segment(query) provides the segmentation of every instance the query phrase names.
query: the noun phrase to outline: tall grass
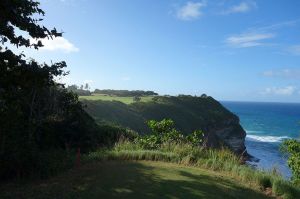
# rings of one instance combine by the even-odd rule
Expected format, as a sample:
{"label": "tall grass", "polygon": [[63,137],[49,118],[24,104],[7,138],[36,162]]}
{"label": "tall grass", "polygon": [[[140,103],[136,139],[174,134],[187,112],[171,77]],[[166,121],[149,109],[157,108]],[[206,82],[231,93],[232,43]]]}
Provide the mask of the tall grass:
{"label": "tall grass", "polygon": [[101,150],[91,153],[85,156],[84,157],[85,162],[111,160],[141,160],[160,161],[169,162],[191,166],[203,168],[221,172],[234,178],[245,184],[251,185],[264,190],[267,188],[273,188],[273,195],[285,198],[300,198],[300,193],[299,189],[289,182],[283,179],[280,175],[275,172],[269,172],[257,170],[247,165],[243,164],[241,159],[230,151],[226,149],[217,150],[211,149],[206,149],[199,147],[195,147],[189,144],[172,144],[168,143],[164,144],[157,150],[146,150],[134,142],[124,141],[116,144],[113,149]]}

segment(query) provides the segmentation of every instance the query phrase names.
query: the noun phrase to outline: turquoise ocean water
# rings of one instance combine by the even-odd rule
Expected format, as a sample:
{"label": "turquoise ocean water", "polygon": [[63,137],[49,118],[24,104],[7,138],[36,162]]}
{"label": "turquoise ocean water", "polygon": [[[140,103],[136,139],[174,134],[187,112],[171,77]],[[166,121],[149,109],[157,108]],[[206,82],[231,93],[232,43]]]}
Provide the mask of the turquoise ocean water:
{"label": "turquoise ocean water", "polygon": [[279,150],[280,143],[285,139],[290,138],[300,138],[300,103],[273,103],[251,102],[233,102],[223,101],[222,104],[232,112],[239,116],[241,124],[247,133],[246,142],[248,153],[261,160],[255,164],[258,168],[268,170],[275,167],[286,177],[290,177],[291,173],[286,163],[286,158]]}

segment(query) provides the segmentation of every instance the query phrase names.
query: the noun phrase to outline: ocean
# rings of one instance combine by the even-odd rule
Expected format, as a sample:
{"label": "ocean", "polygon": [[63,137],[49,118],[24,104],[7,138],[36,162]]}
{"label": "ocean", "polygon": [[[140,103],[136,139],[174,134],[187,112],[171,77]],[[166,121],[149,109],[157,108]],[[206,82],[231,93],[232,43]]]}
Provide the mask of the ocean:
{"label": "ocean", "polygon": [[246,140],[246,145],[248,153],[261,160],[257,163],[253,163],[258,169],[269,170],[275,168],[284,176],[288,178],[291,176],[291,172],[286,163],[287,157],[279,151],[280,145],[284,139],[293,138],[300,138],[300,103],[276,103],[254,102],[236,102],[222,101],[221,103],[232,112],[239,116],[241,125],[247,133]]}

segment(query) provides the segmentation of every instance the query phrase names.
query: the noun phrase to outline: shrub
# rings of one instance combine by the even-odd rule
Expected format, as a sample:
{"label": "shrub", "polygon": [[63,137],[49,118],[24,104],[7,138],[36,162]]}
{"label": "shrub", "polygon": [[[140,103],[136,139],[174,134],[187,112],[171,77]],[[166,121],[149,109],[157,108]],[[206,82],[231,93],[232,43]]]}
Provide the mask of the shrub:
{"label": "shrub", "polygon": [[281,151],[285,153],[289,154],[288,162],[288,166],[289,166],[291,170],[293,175],[292,178],[295,184],[300,184],[299,181],[300,183],[300,142],[296,140],[292,139],[288,140],[285,140],[282,145],[281,147]]}
{"label": "shrub", "polygon": [[138,137],[135,141],[141,148],[146,149],[155,149],[162,148],[166,149],[179,144],[190,144],[196,146],[200,146],[203,140],[202,141],[204,134],[201,130],[196,130],[191,134],[187,136],[185,136],[179,131],[174,128],[174,124],[173,120],[169,119],[164,119],[160,121],[151,120],[147,122],[148,126],[151,130],[151,133],[148,135]]}

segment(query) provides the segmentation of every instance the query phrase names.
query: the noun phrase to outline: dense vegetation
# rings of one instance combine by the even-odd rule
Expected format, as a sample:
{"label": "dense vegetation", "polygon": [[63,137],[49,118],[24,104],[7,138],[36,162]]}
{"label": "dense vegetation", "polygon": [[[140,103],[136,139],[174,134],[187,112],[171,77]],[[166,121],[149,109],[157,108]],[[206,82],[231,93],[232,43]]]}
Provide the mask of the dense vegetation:
{"label": "dense vegetation", "polygon": [[166,118],[170,118],[175,122],[176,128],[184,134],[189,134],[197,130],[202,130],[205,134],[208,146],[217,148],[225,145],[229,147],[238,154],[243,153],[247,155],[245,148],[244,141],[246,133],[239,124],[239,118],[225,108],[217,101],[210,97],[204,96],[200,97],[182,95],[178,96],[160,96],[152,97],[149,101],[145,101],[143,96],[140,102],[132,102],[126,104],[116,100],[108,101],[110,99],[96,100],[86,100],[95,96],[88,96],[80,99],[86,106],[87,112],[98,122],[102,123],[117,124],[132,129],[140,134],[146,134],[150,132],[150,130],[147,126],[147,121],[153,119],[158,121]]}
{"label": "dense vegetation", "polygon": [[127,90],[116,90],[106,89],[102,90],[98,89],[94,89],[96,90],[92,93],[98,94],[102,94],[121,97],[126,97],[143,96],[153,96],[158,95],[158,94],[152,91],[135,90],[131,91]]}
{"label": "dense vegetation", "polygon": [[[72,166],[73,151],[78,148],[85,152],[101,145],[114,142],[122,132],[127,132],[126,130],[118,128],[105,126],[99,127],[94,121],[83,109],[82,105],[78,100],[78,96],[64,88],[64,86],[55,82],[56,77],[67,75],[68,73],[64,71],[66,64],[64,61],[58,63],[46,64],[40,64],[33,59],[29,59],[23,54],[16,55],[11,49],[11,46],[20,47],[31,47],[38,49],[43,46],[41,39],[46,38],[50,39],[62,36],[56,29],[50,30],[39,24],[42,20],[41,16],[45,14],[39,7],[39,2],[28,0],[20,0],[16,1],[6,0],[0,0],[0,40],[1,44],[0,49],[0,180],[13,178],[16,177],[20,178],[35,175],[41,177],[46,177],[66,168]],[[23,30],[24,34],[16,35],[18,29]],[[35,40],[31,40],[23,35],[28,35]]]}
{"label": "dense vegetation", "polygon": [[[264,191],[267,196],[279,196],[285,199],[300,198],[300,190],[288,181],[284,180],[275,170],[269,173],[253,169],[252,167],[242,164],[243,160],[227,149],[218,150],[208,149],[203,145],[202,135],[199,131],[187,136],[184,135],[174,128],[174,122],[166,119],[159,122],[153,120],[148,122],[151,132],[150,134],[143,136],[137,136],[130,139],[123,137],[111,148],[101,148],[93,152],[83,155],[82,160],[83,165],[81,169],[72,170],[67,173],[48,181],[41,183],[30,184],[20,187],[15,184],[0,186],[0,190],[3,194],[4,198],[10,198],[22,196],[30,198],[81,198],[85,197],[90,198],[102,197],[107,198],[111,197],[134,198],[144,197],[144,198],[161,196],[166,193],[175,197],[189,197],[222,198],[226,197],[231,198],[268,198],[259,191]],[[141,162],[141,160],[167,162],[172,164]],[[186,172],[178,174],[178,168]],[[182,179],[175,184],[178,178]],[[179,167],[175,164],[184,165]],[[176,188],[181,191],[173,190]],[[214,192],[218,189],[218,193]],[[150,174],[145,176],[145,173]],[[152,172],[154,168],[156,171]],[[188,188],[188,190],[182,188]]]}
{"label": "dense vegetation", "polygon": [[157,120],[161,120],[165,118],[171,118],[175,123],[177,128],[185,134],[192,132],[198,129],[205,131],[208,129],[221,125],[224,121],[231,120],[238,120],[237,116],[236,116],[225,108],[218,102],[211,97],[205,97],[179,96],[172,96],[168,97],[164,96],[158,96],[153,98],[149,101],[144,103],[144,102],[131,103],[127,105],[119,101],[93,100],[86,100],[82,99],[82,102],[86,105],[86,109],[89,114],[99,122],[107,122],[119,124],[125,127],[128,127],[142,134],[149,133],[150,129],[147,126],[146,122],[152,119]]}

